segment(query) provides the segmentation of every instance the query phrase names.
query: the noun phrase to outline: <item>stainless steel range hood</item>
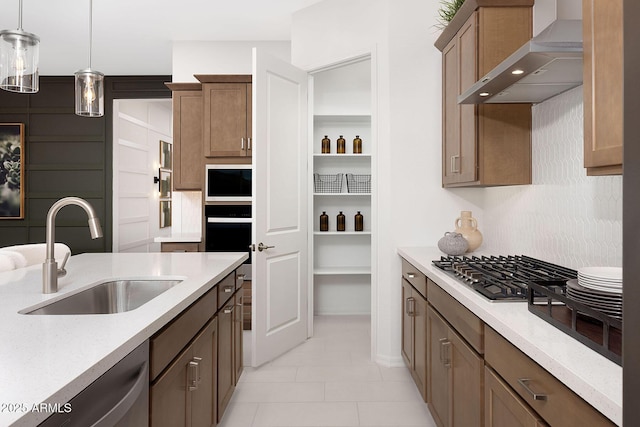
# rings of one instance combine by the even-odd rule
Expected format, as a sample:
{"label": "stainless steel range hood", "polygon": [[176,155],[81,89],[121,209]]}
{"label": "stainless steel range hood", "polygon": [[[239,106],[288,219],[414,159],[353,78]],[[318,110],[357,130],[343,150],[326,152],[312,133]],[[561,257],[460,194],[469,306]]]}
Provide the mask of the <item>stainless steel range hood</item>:
{"label": "stainless steel range hood", "polygon": [[582,84],[583,68],[582,20],[564,20],[560,19],[555,21],[492,70],[457,98],[459,104],[507,103],[538,103]]}

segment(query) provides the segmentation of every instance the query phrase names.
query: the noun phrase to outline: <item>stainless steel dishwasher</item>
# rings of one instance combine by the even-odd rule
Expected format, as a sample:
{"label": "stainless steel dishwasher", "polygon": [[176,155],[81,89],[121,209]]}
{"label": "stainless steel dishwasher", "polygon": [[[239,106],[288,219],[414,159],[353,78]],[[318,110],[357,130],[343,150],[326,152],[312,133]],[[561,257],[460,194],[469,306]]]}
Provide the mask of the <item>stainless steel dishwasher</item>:
{"label": "stainless steel dishwasher", "polygon": [[71,407],[69,413],[56,413],[39,425],[46,427],[133,427],[148,426],[149,414],[149,342],[146,341],[138,347],[81,392],[70,400]]}

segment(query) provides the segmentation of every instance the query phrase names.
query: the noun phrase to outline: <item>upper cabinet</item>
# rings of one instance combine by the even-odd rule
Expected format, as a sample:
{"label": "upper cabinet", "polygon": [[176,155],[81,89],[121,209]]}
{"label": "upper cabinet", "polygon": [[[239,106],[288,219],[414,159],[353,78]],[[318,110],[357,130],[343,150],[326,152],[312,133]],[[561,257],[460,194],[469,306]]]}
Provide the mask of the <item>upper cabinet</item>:
{"label": "upper cabinet", "polygon": [[202,145],[203,123],[203,115],[202,92],[200,83],[166,83],[172,92],[173,112],[173,145],[174,149],[173,170],[173,190],[202,190],[203,186],[204,159]]}
{"label": "upper cabinet", "polygon": [[588,175],[609,175],[622,174],[623,129],[623,53],[622,0],[583,0],[583,25],[584,71],[583,85],[584,101],[584,163]]}
{"label": "upper cabinet", "polygon": [[251,157],[251,120],[252,98],[251,76],[245,75],[195,75],[202,84],[203,98],[203,147],[205,157]]}
{"label": "upper cabinet", "polygon": [[462,105],[458,103],[458,96],[532,37],[532,0],[507,1],[503,0],[483,1],[467,0],[436,42],[436,47],[443,52],[443,187],[516,185],[531,183],[531,104],[520,104]]}

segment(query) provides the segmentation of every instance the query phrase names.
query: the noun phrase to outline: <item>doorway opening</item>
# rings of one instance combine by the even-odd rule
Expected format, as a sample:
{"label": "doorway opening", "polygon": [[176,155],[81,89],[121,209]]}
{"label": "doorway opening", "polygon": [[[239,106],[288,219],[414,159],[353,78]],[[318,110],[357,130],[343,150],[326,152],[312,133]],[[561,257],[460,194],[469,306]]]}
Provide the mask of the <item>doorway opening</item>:
{"label": "doorway opening", "polygon": [[160,252],[160,244],[155,242],[154,238],[171,234],[172,200],[171,172],[172,142],[172,99],[115,99],[113,103],[113,192],[112,205],[113,219],[112,252]]}

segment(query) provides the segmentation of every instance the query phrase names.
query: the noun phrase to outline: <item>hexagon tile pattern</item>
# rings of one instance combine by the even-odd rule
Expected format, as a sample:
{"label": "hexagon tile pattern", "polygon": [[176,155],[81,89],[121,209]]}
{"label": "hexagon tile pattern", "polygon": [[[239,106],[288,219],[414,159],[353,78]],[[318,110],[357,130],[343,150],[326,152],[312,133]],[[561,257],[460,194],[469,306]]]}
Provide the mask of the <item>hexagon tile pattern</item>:
{"label": "hexagon tile pattern", "polygon": [[479,228],[484,236],[482,252],[501,254],[524,254],[576,269],[585,266],[622,266],[622,176],[588,177],[583,166],[583,94],[581,86],[533,107],[532,112],[532,185],[486,189],[483,218]]}

